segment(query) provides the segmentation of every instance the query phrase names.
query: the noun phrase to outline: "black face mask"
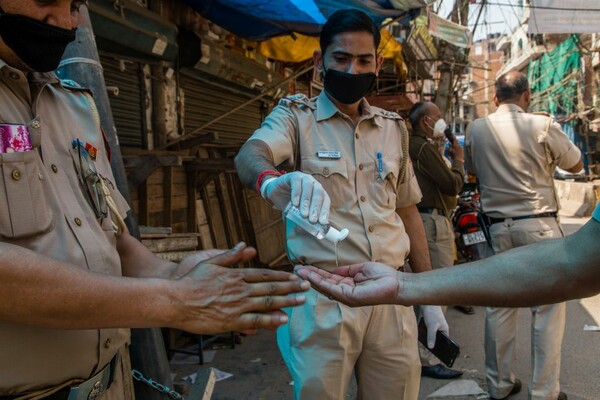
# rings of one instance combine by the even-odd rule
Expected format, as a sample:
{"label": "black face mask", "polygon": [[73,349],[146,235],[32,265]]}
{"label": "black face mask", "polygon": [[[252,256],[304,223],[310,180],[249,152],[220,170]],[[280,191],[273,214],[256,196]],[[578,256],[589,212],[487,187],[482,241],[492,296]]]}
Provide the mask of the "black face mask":
{"label": "black face mask", "polygon": [[57,27],[34,19],[26,16],[15,14],[5,14],[0,8],[0,35],[8,47],[26,64],[35,71],[40,72],[46,72],[55,70],[58,66],[60,62],[67,45],[76,38],[76,29],[70,30]]}
{"label": "black face mask", "polygon": [[324,88],[330,95],[342,104],[354,104],[370,92],[375,85],[377,75],[373,72],[357,74],[352,74],[332,69],[327,69],[324,78]]}

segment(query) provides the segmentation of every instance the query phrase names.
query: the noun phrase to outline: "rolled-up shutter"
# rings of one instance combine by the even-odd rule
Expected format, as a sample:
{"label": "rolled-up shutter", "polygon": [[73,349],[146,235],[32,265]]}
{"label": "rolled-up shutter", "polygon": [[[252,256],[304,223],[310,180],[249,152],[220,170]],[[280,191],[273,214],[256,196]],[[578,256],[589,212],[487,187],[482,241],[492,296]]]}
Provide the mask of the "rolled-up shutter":
{"label": "rolled-up shutter", "polygon": [[112,112],[120,145],[126,147],[132,147],[141,148],[145,147],[145,139],[146,135],[144,121],[143,82],[142,65],[138,62],[121,59],[117,59],[106,55],[101,55],[100,59],[103,67],[105,83],[107,87],[113,87],[118,89],[118,94],[114,94],[109,91],[109,99]]}
{"label": "rolled-up shutter", "polygon": [[[185,133],[187,134],[202,126],[208,122],[228,112],[253,97],[255,94],[247,94],[236,91],[230,91],[222,85],[212,84],[204,80],[200,80],[182,73],[181,78],[185,107],[184,120]],[[217,132],[218,138],[213,144],[223,147],[240,147],[260,125],[263,117],[262,104],[260,100],[252,103],[206,128],[205,132]]]}

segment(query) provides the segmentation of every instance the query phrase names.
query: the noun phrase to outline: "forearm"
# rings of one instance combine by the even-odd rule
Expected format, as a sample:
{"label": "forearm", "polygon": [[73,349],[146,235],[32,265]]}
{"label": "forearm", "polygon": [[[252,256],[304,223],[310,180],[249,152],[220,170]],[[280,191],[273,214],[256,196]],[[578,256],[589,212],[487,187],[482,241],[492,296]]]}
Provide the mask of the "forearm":
{"label": "forearm", "polygon": [[427,239],[421,218],[415,205],[405,208],[397,209],[397,212],[400,216],[403,222],[405,229],[410,241],[410,247],[409,260],[412,272],[421,272],[431,270],[431,265],[427,243]]}
{"label": "forearm", "polygon": [[600,224],[593,221],[568,238],[545,241],[533,245],[517,248],[486,259],[456,267],[440,269],[422,274],[400,274],[401,287],[398,300],[402,304],[465,304],[507,307],[519,307],[553,303],[590,296],[600,292],[600,273],[598,269],[598,250],[594,242],[600,234]]}
{"label": "forearm", "polygon": [[178,272],[178,265],[174,263],[159,258],[155,255],[139,241],[127,233],[123,233],[117,240],[117,248],[120,257],[123,276],[142,278],[142,277],[151,278],[173,278],[183,275]]}
{"label": "forearm", "polygon": [[275,169],[271,152],[267,144],[260,140],[248,140],[241,148],[238,154],[235,158],[235,164],[239,178],[244,186],[248,188],[255,189],[256,181],[260,173],[266,170],[271,170]]}
{"label": "forearm", "polygon": [[41,256],[17,246],[1,243],[0,250],[0,320],[41,327],[61,329],[91,329],[95,328],[167,326],[172,317],[170,310],[172,288],[169,281],[158,279],[132,279],[90,272],[67,263]]}

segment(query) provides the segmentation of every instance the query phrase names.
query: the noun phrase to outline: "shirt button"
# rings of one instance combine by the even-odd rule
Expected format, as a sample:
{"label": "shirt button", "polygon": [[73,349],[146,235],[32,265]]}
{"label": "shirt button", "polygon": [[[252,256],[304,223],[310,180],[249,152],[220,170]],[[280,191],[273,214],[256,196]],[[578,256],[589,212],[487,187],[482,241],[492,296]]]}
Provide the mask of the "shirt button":
{"label": "shirt button", "polygon": [[359,135],[357,132],[355,135],[356,140],[357,139],[359,139]]}
{"label": "shirt button", "polygon": [[41,126],[40,122],[38,120],[34,120],[32,123],[32,127],[36,129],[39,129]]}
{"label": "shirt button", "polygon": [[360,200],[363,202],[365,202],[366,199],[365,196],[360,196]]}
{"label": "shirt button", "polygon": [[330,171],[328,167],[324,167],[326,168],[323,168],[323,174],[324,176],[328,176],[330,173]]}
{"label": "shirt button", "polygon": [[112,343],[111,339],[109,337],[105,342],[105,348],[110,348],[110,347]]}
{"label": "shirt button", "polygon": [[77,226],[81,226],[82,225],[82,221],[77,217],[73,219],[75,220],[74,221]]}
{"label": "shirt button", "polygon": [[16,80],[20,79],[20,77],[18,73],[14,72],[10,72],[9,75],[10,78],[14,80]]}
{"label": "shirt button", "polygon": [[359,164],[358,168],[359,168],[360,171],[362,171],[364,167],[363,164]]}
{"label": "shirt button", "polygon": [[12,177],[15,181],[19,181],[21,178],[21,174],[20,170],[16,169],[14,170],[13,170],[11,175]]}
{"label": "shirt button", "polygon": [[56,165],[54,163],[53,165],[52,163],[51,168],[54,173],[57,173],[58,169]]}
{"label": "shirt button", "polygon": [[370,233],[374,232],[374,227],[373,226],[369,226],[368,228],[369,232],[372,232]]}

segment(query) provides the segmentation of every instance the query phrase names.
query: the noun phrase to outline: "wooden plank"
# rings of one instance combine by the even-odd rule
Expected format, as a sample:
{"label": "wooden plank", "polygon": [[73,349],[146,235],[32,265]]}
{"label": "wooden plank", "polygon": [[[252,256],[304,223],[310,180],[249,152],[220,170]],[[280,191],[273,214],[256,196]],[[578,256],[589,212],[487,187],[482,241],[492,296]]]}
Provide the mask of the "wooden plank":
{"label": "wooden plank", "polygon": [[204,203],[202,199],[197,199],[196,202],[196,222],[197,226],[203,225],[208,223],[205,210],[204,207]]}
{"label": "wooden plank", "polygon": [[198,237],[184,237],[172,238],[168,238],[158,239],[142,239],[142,243],[151,251],[154,253],[173,252],[175,251],[196,250],[198,243]]}
{"label": "wooden plank", "polygon": [[200,238],[200,233],[189,233],[183,232],[185,233],[147,233],[141,234],[141,239],[151,239],[172,238],[184,238],[191,237]]}
{"label": "wooden plank", "polygon": [[160,227],[146,226],[140,225],[139,227],[140,233],[141,235],[152,234],[171,234],[173,230],[169,227]]}
{"label": "wooden plank", "polygon": [[200,238],[200,245],[202,249],[210,249],[214,248],[214,246],[211,234],[210,228],[208,224],[198,226]]}
{"label": "wooden plank", "polygon": [[171,226],[172,222],[172,192],[173,188],[172,186],[173,170],[173,166],[168,166],[164,168],[163,175],[163,192],[162,194],[164,199],[163,216],[163,225],[167,226]]}
{"label": "wooden plank", "polygon": [[196,190],[194,182],[195,180],[195,173],[189,172],[187,174],[187,231],[192,232],[197,232],[196,213]]}

